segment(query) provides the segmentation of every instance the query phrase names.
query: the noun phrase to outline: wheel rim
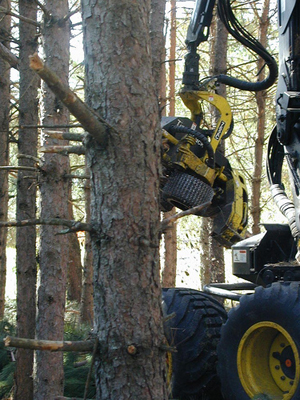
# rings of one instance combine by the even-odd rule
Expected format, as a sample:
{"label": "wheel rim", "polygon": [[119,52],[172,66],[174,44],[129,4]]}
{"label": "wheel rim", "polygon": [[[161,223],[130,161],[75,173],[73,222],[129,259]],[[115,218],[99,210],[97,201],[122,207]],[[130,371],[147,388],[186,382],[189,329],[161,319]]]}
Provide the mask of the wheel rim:
{"label": "wheel rim", "polygon": [[237,362],[239,378],[244,389],[251,399],[260,394],[264,394],[275,400],[279,399],[288,400],[292,398],[299,384],[299,368],[299,355],[295,343],[289,333],[278,324],[268,321],[264,321],[251,326],[246,332],[242,338],[238,347]]}

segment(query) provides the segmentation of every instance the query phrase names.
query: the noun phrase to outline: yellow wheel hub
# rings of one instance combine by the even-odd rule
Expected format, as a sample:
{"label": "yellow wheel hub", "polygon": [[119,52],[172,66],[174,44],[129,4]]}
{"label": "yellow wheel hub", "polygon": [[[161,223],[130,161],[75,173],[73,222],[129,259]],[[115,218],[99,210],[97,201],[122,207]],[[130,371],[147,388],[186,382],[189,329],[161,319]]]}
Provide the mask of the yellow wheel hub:
{"label": "yellow wheel hub", "polygon": [[268,321],[264,321],[251,326],[246,332],[242,338],[238,347],[237,362],[239,378],[244,389],[251,399],[260,394],[264,394],[273,400],[288,400],[292,398],[299,384],[300,376],[300,372],[299,355],[295,344],[288,332],[279,325]]}

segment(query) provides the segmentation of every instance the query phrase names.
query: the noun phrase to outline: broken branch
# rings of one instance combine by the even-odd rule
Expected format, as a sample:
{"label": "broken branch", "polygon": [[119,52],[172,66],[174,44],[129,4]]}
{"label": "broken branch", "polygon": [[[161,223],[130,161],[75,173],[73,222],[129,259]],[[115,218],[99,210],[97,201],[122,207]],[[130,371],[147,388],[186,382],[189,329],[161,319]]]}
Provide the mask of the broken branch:
{"label": "broken branch", "polygon": [[65,174],[64,177],[70,179],[90,179],[90,176],[88,175],[71,174],[70,174]]}
{"label": "broken branch", "polygon": [[45,132],[47,135],[48,136],[55,139],[63,140],[78,141],[82,142],[85,136],[86,135],[81,134],[71,133],[59,131],[51,131],[45,130]]}
{"label": "broken branch", "polygon": [[6,14],[6,15],[10,15],[21,20],[37,27],[41,26],[40,25],[39,23],[33,20],[15,13],[10,10],[9,10],[4,7],[1,7],[0,5],[0,12]]}
{"label": "broken branch", "polygon": [[37,169],[37,168],[34,167],[24,166],[0,166],[0,170],[22,170],[35,171],[36,173]]}
{"label": "broken branch", "polygon": [[57,75],[45,65],[39,57],[37,53],[30,57],[30,66],[47,84],[52,91],[63,103],[82,125],[85,130],[90,133],[99,144],[106,145],[107,139],[108,131],[113,129],[111,126],[82,101],[75,93],[71,91],[67,85],[64,85]]}
{"label": "broken branch", "polygon": [[85,147],[83,146],[65,146],[56,145],[52,146],[48,146],[42,147],[40,148],[40,152],[45,153],[56,153],[64,155],[72,154],[83,155],[85,154]]}
{"label": "broken branch", "polygon": [[8,336],[4,339],[4,343],[6,347],[14,347],[34,350],[55,351],[67,351],[90,352],[93,350],[95,342],[94,340],[78,341],[61,341],[41,340],[22,338]]}
{"label": "broken branch", "polygon": [[65,226],[69,228],[62,233],[70,233],[80,231],[87,231],[91,233],[95,231],[94,230],[91,224],[84,223],[77,221],[68,220],[56,218],[52,219],[43,219],[45,220],[39,219],[28,220],[14,221],[0,221],[0,227],[20,227],[38,225],[46,225],[61,226]]}
{"label": "broken branch", "polygon": [[211,204],[211,202],[207,202],[200,205],[181,212],[175,214],[166,219],[161,222],[161,229],[162,233],[165,229],[167,229],[169,224],[173,223],[177,220],[183,217],[188,215],[195,214]]}
{"label": "broken branch", "polygon": [[19,68],[19,59],[6,47],[1,43],[0,44],[0,54],[1,58],[5,60],[10,66],[18,70]]}

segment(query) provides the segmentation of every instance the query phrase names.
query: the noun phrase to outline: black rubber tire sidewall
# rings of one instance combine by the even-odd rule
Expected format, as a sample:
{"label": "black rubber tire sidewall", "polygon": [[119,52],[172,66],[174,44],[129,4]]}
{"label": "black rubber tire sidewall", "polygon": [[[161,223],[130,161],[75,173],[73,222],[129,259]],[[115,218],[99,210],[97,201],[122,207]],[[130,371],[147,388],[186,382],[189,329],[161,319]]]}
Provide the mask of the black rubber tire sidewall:
{"label": "black rubber tire sidewall", "polygon": [[[237,356],[239,344],[244,334],[250,327],[259,322],[268,321],[276,323],[286,330],[290,335],[294,342],[300,355],[300,295],[299,284],[296,282],[276,283],[267,288],[260,287],[256,289],[255,294],[242,296],[239,306],[231,310],[228,315],[228,319],[221,331],[221,339],[218,346],[218,374],[220,378],[224,400],[248,400],[250,399],[242,387],[238,374],[237,365]],[[300,384],[292,399],[300,399]]]}
{"label": "black rubber tire sidewall", "polygon": [[[217,377],[216,370],[217,354],[216,350],[220,337],[220,332],[222,324],[226,319],[227,315],[222,305],[210,296],[199,291],[190,289],[171,288],[173,289],[163,289],[163,305],[164,317],[173,313],[176,315],[164,323],[165,333],[167,339],[170,345],[177,347],[177,352],[172,354],[173,369],[172,378],[172,394],[174,398],[182,400],[189,399],[199,399],[203,398],[220,400],[220,385]],[[213,391],[218,394],[214,396],[210,397]],[[201,397],[206,393],[208,397]]]}

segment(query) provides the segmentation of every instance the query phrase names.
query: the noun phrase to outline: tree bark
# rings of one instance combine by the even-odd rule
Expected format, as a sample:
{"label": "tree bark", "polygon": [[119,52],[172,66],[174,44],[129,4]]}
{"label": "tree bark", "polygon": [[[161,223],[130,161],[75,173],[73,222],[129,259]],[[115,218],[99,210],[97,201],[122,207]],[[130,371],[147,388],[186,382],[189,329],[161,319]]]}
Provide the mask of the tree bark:
{"label": "tree bark", "polygon": [[[36,288],[37,270],[36,247],[36,226],[31,226],[17,227],[16,236],[16,244],[17,252],[16,256],[17,274],[17,333],[18,337],[35,338],[36,304]],[[20,20],[19,24],[20,40],[20,62],[19,66],[20,76],[19,109],[19,125],[38,124],[38,108],[37,99],[39,79],[28,67],[28,56],[37,50],[37,27]],[[38,134],[36,128],[27,129],[20,126],[18,140],[18,150],[19,154],[31,156],[19,158],[19,167],[32,167],[33,171],[20,169],[18,173],[17,188],[17,220],[36,219],[36,175],[33,158],[37,158],[37,140]],[[16,353],[16,369],[14,391],[14,400],[33,399],[33,352],[29,350],[18,349]],[[21,15],[25,15],[33,20],[37,20],[37,7],[34,0],[19,0],[19,11]]]}
{"label": "tree bark", "polygon": [[[81,311],[80,318],[82,323],[87,323],[92,325],[94,315],[93,308],[94,303],[93,300],[93,262],[91,240],[90,234],[86,232],[85,235],[85,248],[84,257],[83,280],[82,286],[81,305]],[[86,181],[84,187],[85,197],[85,201],[86,221],[90,223],[90,207],[91,203],[90,194],[90,181]],[[89,169],[86,165],[86,174],[90,173]]]}
{"label": "tree bark", "polygon": [[166,94],[165,85],[165,41],[164,32],[165,8],[166,0],[151,0],[151,7],[150,30],[151,47],[152,59],[152,70],[154,83],[157,96],[161,113],[165,112],[164,111],[165,105],[165,92]]}
{"label": "tree bark", "polygon": [[[10,99],[10,87],[9,64],[4,59],[0,58],[0,165],[8,165],[9,155],[9,121]],[[6,270],[6,255],[7,233],[7,228],[1,228],[0,231],[0,319],[2,319],[4,314],[5,298]],[[0,221],[7,221],[8,205],[8,172],[4,170],[0,171]],[[1,14],[0,39],[3,46],[9,49],[10,45],[9,42],[10,24],[11,16]],[[0,5],[10,8],[10,0],[5,1],[0,1]]]}
{"label": "tree bark", "polygon": [[[177,261],[177,225],[174,223],[168,227],[164,235],[164,268],[162,274],[162,283],[163,287],[175,287],[176,283]],[[176,0],[171,0],[171,15],[170,42],[169,65],[169,114],[171,116],[175,116],[175,107],[176,103],[175,98],[176,94],[175,85],[175,74],[176,42]],[[176,209],[174,208],[169,212],[164,214],[164,218],[167,219],[176,213]]]}
{"label": "tree bark", "polygon": [[[63,340],[66,281],[67,281],[68,239],[66,235],[57,236],[58,228],[51,226],[41,226],[40,259],[40,284],[38,294],[37,339],[58,340]],[[55,70],[64,84],[68,84],[69,60],[69,20],[63,19],[68,13],[68,0],[58,2],[54,0],[46,0],[45,7],[53,12],[50,16],[45,16],[43,36],[44,50],[47,64]],[[43,173],[40,180],[41,202],[41,218],[68,218],[68,180],[64,179],[64,175],[69,173],[69,162],[68,157],[55,154],[43,154],[43,161],[41,166]],[[63,354],[54,354],[46,352],[37,351],[36,362],[35,400],[50,399],[63,394],[64,377],[63,372]],[[69,111],[44,84],[43,89],[43,96],[42,125],[67,125],[69,121]],[[42,131],[42,145],[48,144],[53,145],[58,144],[57,139],[48,138],[47,132]]]}
{"label": "tree bark", "polygon": [[[251,212],[253,220],[252,232],[254,235],[260,233],[260,226],[261,208],[260,206],[261,190],[263,155],[265,136],[265,131],[266,117],[265,113],[266,103],[266,91],[260,91],[255,94],[256,98],[258,115],[257,126],[257,137],[255,141],[255,151],[254,158],[255,162],[252,183]],[[267,45],[267,34],[270,22],[269,15],[270,0],[265,0],[264,2],[261,16],[259,20],[259,41],[265,48]],[[260,58],[257,63],[257,68],[260,72],[258,76],[259,81],[263,80],[265,76],[264,61]]]}
{"label": "tree bark", "polygon": [[[209,218],[202,223],[201,235],[202,251],[201,259],[202,269],[202,286],[211,282],[225,282],[225,270],[224,251],[221,245],[209,235],[212,229],[213,220]],[[210,65],[211,63],[211,72],[212,76],[226,73],[227,65],[227,42],[228,32],[217,15],[215,15],[211,28],[211,33],[212,41]],[[221,84],[216,90],[216,93],[226,98],[226,86]],[[219,145],[218,150],[224,154],[225,150],[225,144],[224,142]],[[213,120],[215,121],[220,117],[216,109],[213,110]]]}
{"label": "tree bark", "polygon": [[[80,246],[76,232],[69,234],[68,253],[69,251],[68,270],[68,281],[67,296],[69,301],[76,301],[79,305],[81,300],[82,282],[82,272],[81,253]],[[73,221],[74,217],[72,202],[72,184],[69,179],[69,190],[68,203],[69,219]]]}
{"label": "tree bark", "polygon": [[[89,104],[117,129],[110,133],[106,149],[101,147],[90,136],[87,141],[87,158],[91,173],[91,222],[97,229],[97,233],[91,237],[94,259],[94,292],[95,330],[99,339],[100,352],[95,363],[97,399],[158,399],[167,399],[163,376],[165,365],[165,354],[160,350],[163,339],[159,269],[159,203],[159,172],[160,138],[158,110],[152,77],[149,32],[150,1],[116,0],[101,0],[96,3],[86,0],[82,0],[85,59],[86,63],[86,98]],[[131,344],[138,350],[134,353],[127,351]]]}

